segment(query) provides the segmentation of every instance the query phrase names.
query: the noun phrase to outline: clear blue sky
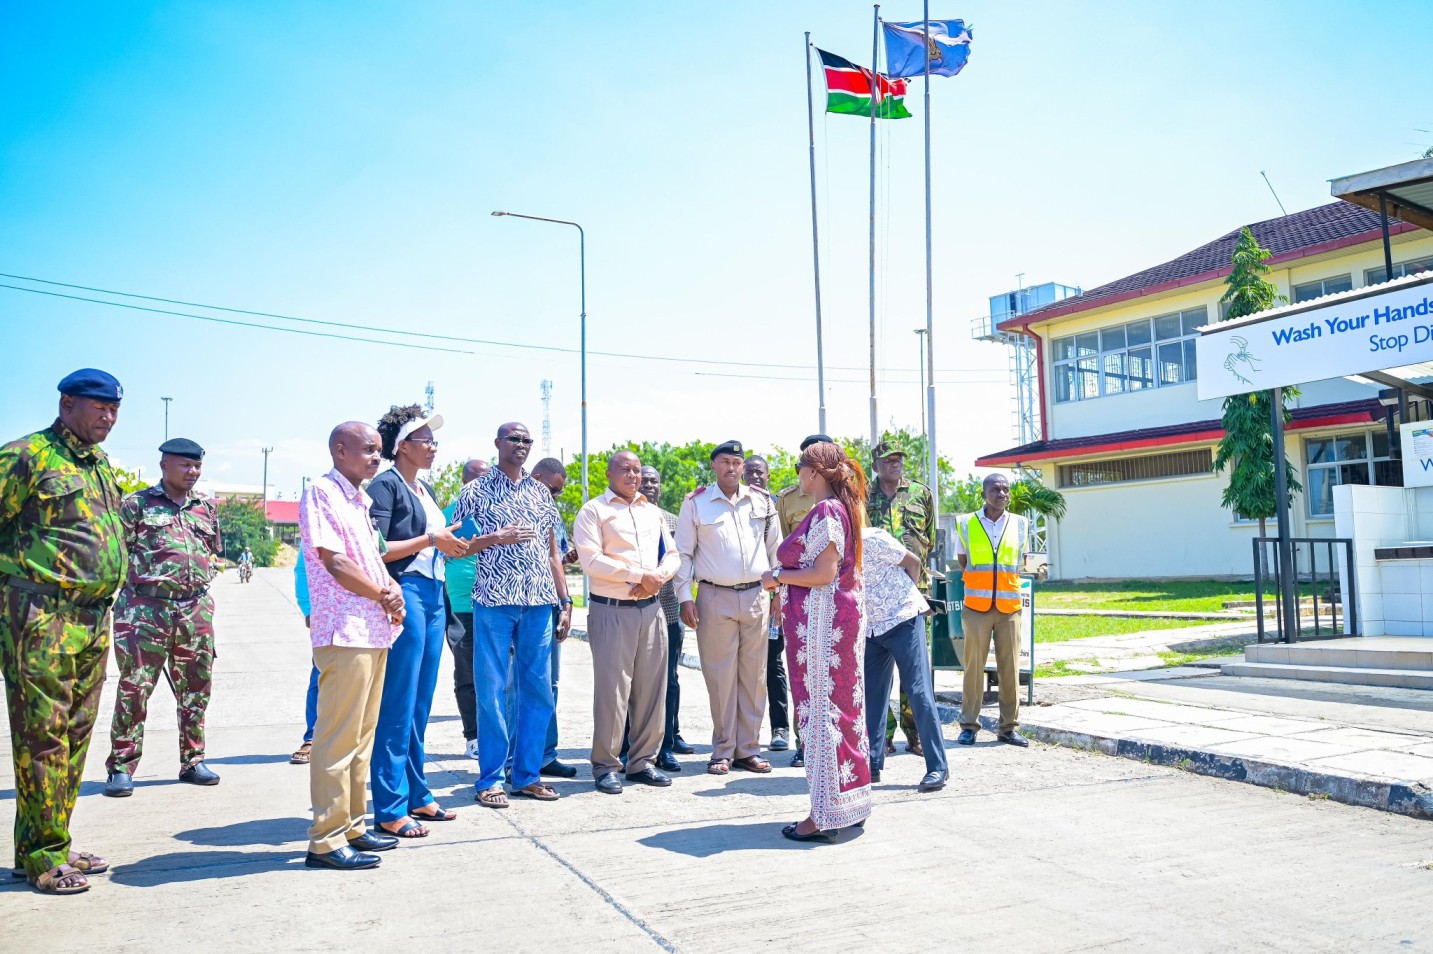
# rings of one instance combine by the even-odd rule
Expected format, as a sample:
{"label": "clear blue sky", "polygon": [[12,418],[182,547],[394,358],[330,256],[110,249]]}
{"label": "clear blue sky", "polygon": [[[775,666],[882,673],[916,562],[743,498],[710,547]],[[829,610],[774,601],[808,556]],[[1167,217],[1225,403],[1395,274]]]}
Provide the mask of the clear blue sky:
{"label": "clear blue sky", "polygon": [[[216,2],[5,4],[0,23],[0,271],[232,307],[537,345],[577,348],[576,235],[569,229],[488,216],[494,208],[579,220],[587,227],[589,344],[592,350],[804,367],[781,368],[590,358],[591,447],[623,440],[742,439],[751,448],[794,444],[816,428],[803,32],[832,52],[869,63],[871,6],[847,1],[674,5]],[[1258,172],[1266,168],[1290,211],[1328,202],[1327,178],[1416,157],[1433,139],[1433,107],[1416,105],[1433,85],[1430,24],[1423,3],[1097,3],[952,0],[931,16],[965,18],[976,30],[971,64],[960,77],[933,81],[940,446],[961,464],[1012,443],[1004,353],[969,339],[970,321],[1016,278],[1092,286],[1179,254],[1241,224],[1279,214]],[[273,445],[270,480],[286,498],[327,465],[322,445],[330,425],[420,399],[430,379],[447,420],[439,461],[490,451],[495,426],[513,418],[541,428],[540,380],[554,379],[553,452],[579,448],[577,356],[479,345],[462,355],[333,342],[0,291],[8,358],[0,430],[7,439],[45,425],[53,416],[56,380],[80,365],[108,368],[126,385],[124,412],[107,446],[119,462],[155,473],[164,395],[173,396],[171,431],[211,447],[208,477],[258,484],[262,446]],[[841,435],[867,431],[866,123],[853,117],[817,115],[830,430]],[[919,83],[914,84],[911,119],[881,126],[880,304],[881,423],[919,423],[915,328],[924,323]],[[883,6],[890,19],[919,18],[918,2]]]}

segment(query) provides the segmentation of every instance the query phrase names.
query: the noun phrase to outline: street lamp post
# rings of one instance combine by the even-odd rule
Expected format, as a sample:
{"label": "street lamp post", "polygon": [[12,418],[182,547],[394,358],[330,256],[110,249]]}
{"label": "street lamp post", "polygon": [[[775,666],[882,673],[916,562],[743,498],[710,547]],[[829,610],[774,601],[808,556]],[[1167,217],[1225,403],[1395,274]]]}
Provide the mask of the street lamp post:
{"label": "street lamp post", "polygon": [[566,220],[502,211],[492,211],[494,217],[512,217],[571,226],[579,231],[580,290],[581,309],[580,320],[580,373],[582,482],[583,502],[587,502],[589,498],[588,436],[587,417],[588,408],[587,395],[586,307],[585,302],[585,232],[578,223]]}
{"label": "street lamp post", "polygon": [[164,435],[166,443],[169,439],[169,408],[170,402],[174,399],[171,397],[160,397],[164,404]]}

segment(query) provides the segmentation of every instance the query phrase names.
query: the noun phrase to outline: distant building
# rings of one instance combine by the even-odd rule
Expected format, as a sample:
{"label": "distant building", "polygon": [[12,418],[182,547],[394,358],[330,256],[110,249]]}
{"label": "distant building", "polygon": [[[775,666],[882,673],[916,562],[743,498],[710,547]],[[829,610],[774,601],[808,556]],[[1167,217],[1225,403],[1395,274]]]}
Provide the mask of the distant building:
{"label": "distant building", "polygon": [[267,504],[266,516],[269,522],[271,532],[275,539],[290,545],[296,545],[299,533],[299,501],[286,501],[270,500]]}
{"label": "distant building", "polygon": [[[1047,532],[1051,578],[1250,577],[1258,522],[1244,520],[1219,506],[1228,475],[1213,473],[1214,450],[1222,434],[1220,401],[1200,402],[1196,396],[1195,331],[1220,317],[1220,301],[1240,227],[1175,259],[999,322],[991,333],[1019,334],[1033,343],[1038,377],[1039,438],[978,458],[978,467],[1030,467],[1066,496],[1068,515]],[[1390,441],[1378,385],[1340,378],[1308,384],[1294,406],[1288,450],[1304,489],[1293,507],[1294,536],[1334,536],[1333,487],[1340,484],[1400,484],[1402,471],[1389,460]],[[1339,202],[1250,225],[1260,245],[1271,250],[1271,278],[1294,303],[1386,280],[1379,215],[1348,203]],[[1403,223],[1393,223],[1394,276],[1433,268],[1433,235]]]}

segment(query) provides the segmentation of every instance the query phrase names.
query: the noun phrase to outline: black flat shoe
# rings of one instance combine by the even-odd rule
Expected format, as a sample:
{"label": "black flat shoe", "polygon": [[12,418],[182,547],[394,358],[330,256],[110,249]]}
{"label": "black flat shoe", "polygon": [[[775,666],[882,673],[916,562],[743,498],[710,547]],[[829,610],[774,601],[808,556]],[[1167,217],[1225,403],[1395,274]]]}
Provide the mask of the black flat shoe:
{"label": "black flat shoe", "polygon": [[957,739],[958,744],[965,745],[973,745],[976,738],[976,730],[966,728],[962,730]]}
{"label": "black flat shoe", "polygon": [[540,776],[563,778],[573,778],[577,775],[578,771],[576,767],[562,763],[555,759],[546,765],[542,766],[539,771]]}
{"label": "black flat shoe", "polygon": [[665,772],[682,772],[682,765],[671,755],[666,755],[658,758],[655,763],[656,767]]}
{"label": "black flat shoe", "polygon": [[219,784],[220,776],[207,768],[203,763],[199,762],[181,771],[178,777],[180,781],[195,785],[210,786]]}
{"label": "black flat shoe", "polygon": [[799,842],[810,842],[833,843],[836,837],[836,831],[818,830],[808,834],[800,834],[797,829],[799,823],[793,823],[783,827],[781,831],[783,836],[788,839]]}
{"label": "black flat shoe", "polygon": [[650,767],[639,772],[625,775],[627,782],[659,787],[671,786],[672,782],[670,778],[653,768]]}
{"label": "black flat shoe", "polygon": [[945,787],[947,780],[947,773],[942,771],[937,770],[926,774],[922,779],[918,786],[918,790],[922,792],[928,792],[937,791]]}
{"label": "black flat shoe", "polygon": [[103,794],[110,797],[128,797],[132,795],[134,786],[131,773],[110,773],[107,778]]}
{"label": "black flat shoe", "polygon": [[882,779],[881,774],[881,770],[871,770],[871,783],[879,783]]}
{"label": "black flat shoe", "polygon": [[594,786],[596,790],[605,794],[621,794],[623,787],[619,774],[615,772],[605,772],[595,780]]}
{"label": "black flat shoe", "polygon": [[679,736],[674,741],[672,748],[675,754],[684,755],[694,754],[695,748]]}
{"label": "black flat shoe", "polygon": [[997,734],[997,740],[1002,743],[1024,748],[1029,746],[1029,741],[1023,736],[1013,731],[1011,732],[1004,732]]}
{"label": "black flat shoe", "polygon": [[374,852],[390,850],[398,845],[399,840],[396,836],[369,830],[362,835],[348,841],[348,846],[358,852]]}
{"label": "black flat shoe", "polygon": [[381,864],[382,859],[375,855],[357,851],[348,845],[330,852],[324,853],[307,852],[304,866],[312,868],[326,868],[338,870],[359,870],[376,867]]}

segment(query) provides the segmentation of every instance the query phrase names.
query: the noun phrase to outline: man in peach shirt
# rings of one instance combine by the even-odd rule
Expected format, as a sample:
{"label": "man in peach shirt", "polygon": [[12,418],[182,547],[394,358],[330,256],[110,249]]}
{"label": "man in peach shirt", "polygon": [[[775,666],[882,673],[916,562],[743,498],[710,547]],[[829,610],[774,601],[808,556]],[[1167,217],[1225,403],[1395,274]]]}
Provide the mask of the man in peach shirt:
{"label": "man in peach shirt", "polygon": [[661,587],[676,574],[680,559],[659,507],[639,493],[641,464],[636,454],[625,450],[612,456],[607,469],[609,491],[583,505],[574,523],[573,540],[591,589],[588,625],[594,672],[594,723],[591,759],[596,790],[619,795],[623,789],[621,750],[625,725],[630,718],[630,745],[625,769],[627,781],[656,786],[670,786],[671,779],[654,767],[665,729],[665,699],[667,679],[667,637],[658,597]]}

